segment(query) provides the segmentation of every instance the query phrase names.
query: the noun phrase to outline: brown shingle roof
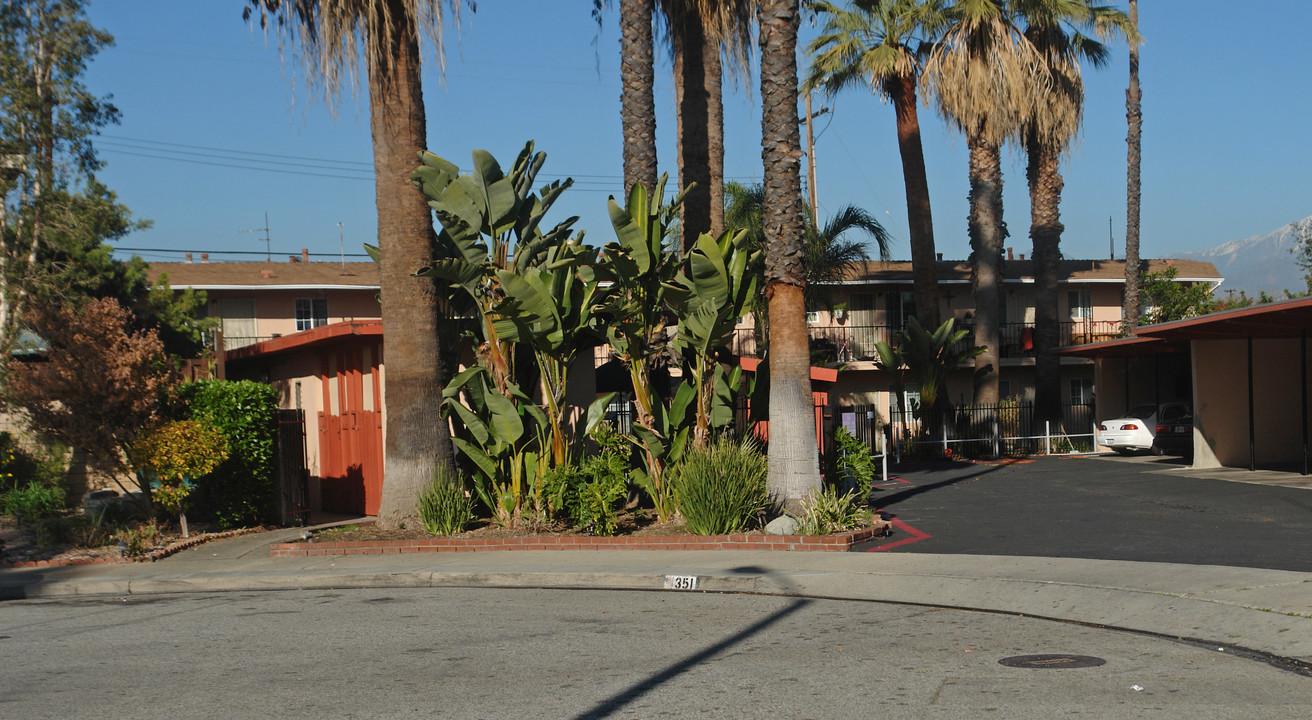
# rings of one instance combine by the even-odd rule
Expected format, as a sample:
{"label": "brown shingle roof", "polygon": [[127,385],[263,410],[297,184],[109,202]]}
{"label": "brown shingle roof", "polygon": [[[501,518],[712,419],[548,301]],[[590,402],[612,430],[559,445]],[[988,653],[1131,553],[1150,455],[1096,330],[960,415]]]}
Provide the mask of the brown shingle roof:
{"label": "brown shingle roof", "polygon": [[[1060,262],[1059,279],[1068,282],[1123,280],[1125,265],[1123,260],[1084,260],[1068,259]],[[912,270],[910,261],[872,261],[858,267],[858,271],[849,277],[845,282],[896,283],[912,283]],[[1177,269],[1179,279],[1202,279],[1218,281],[1223,278],[1211,263],[1184,259],[1151,259],[1142,261],[1149,273],[1161,272],[1172,266]],[[968,281],[970,277],[970,264],[966,261],[940,261],[936,264],[939,281]],[[1033,280],[1033,260],[1007,260],[1003,262],[1005,281]]]}
{"label": "brown shingle roof", "polygon": [[153,282],[163,275],[167,275],[170,286],[174,288],[193,287],[203,289],[212,289],[224,287],[320,287],[343,286],[366,288],[378,288],[380,275],[374,262],[336,263],[328,262],[215,262],[211,263],[152,263],[149,275]]}

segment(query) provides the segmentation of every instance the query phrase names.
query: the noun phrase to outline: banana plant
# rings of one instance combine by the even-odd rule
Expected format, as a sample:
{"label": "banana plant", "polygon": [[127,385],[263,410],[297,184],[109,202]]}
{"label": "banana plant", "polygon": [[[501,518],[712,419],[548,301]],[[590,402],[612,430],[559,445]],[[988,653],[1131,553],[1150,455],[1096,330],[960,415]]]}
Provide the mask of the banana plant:
{"label": "banana plant", "polygon": [[412,173],[412,178],[427,200],[442,228],[440,242],[453,250],[415,274],[436,278],[463,290],[474,301],[480,321],[479,362],[486,367],[499,392],[510,398],[509,386],[515,382],[512,346],[501,334],[511,328],[511,321],[495,310],[505,296],[498,274],[503,271],[523,272],[542,260],[545,249],[566,242],[578,217],[571,217],[544,232],[540,223],[560,194],[573,184],[571,179],[549,183],[535,195],[531,187],[546,158],[545,153],[534,153],[532,141],[527,142],[507,175],[491,154],[484,150],[473,150],[473,172],[462,175],[454,164],[427,151],[421,154],[422,165]]}
{"label": "banana plant", "polygon": [[507,278],[527,277],[554,264],[550,250],[570,244],[574,216],[544,231],[541,222],[559,195],[573,183],[568,179],[545,185],[535,194],[532,187],[547,155],[535,152],[529,140],[507,173],[487,151],[474,150],[472,172],[462,175],[456,165],[429,152],[421,153],[421,165],[411,175],[416,185],[426,197],[441,227],[438,240],[443,255],[415,273],[443,283],[470,298],[478,325],[476,357],[479,365],[455,376],[445,390],[444,410],[447,416],[455,415],[462,423],[455,440],[458,450],[474,464],[481,479],[479,491],[500,522],[514,525],[527,490],[550,462],[544,447],[552,441],[547,416],[522,389],[514,362],[514,344],[520,337],[513,315],[517,301],[508,301]]}
{"label": "banana plant", "polygon": [[485,367],[476,366],[459,373],[444,391],[444,411],[459,418],[461,425],[452,442],[472,464],[476,490],[484,504],[492,510],[495,522],[512,527],[520,512],[522,501],[528,489],[534,485],[539,473],[539,444],[534,430],[548,425],[546,415],[514,384],[510,384],[511,397],[507,398],[492,382]]}
{"label": "banana plant", "polygon": [[623,208],[611,197],[609,211],[616,238],[602,249],[602,263],[597,269],[597,278],[608,284],[603,307],[607,316],[606,339],[612,354],[627,366],[633,386],[635,409],[634,430],[644,467],[630,476],[648,492],[662,521],[669,520],[673,507],[663,476],[664,464],[677,460],[686,444],[687,428],[684,419],[693,399],[693,393],[680,390],[668,406],[651,384],[652,363],[669,348],[667,321],[672,317],[666,294],[677,276],[680,264],[677,251],[668,232],[683,196],[679,195],[669,204],[663,203],[666,177],[661,176],[650,196],[643,184],[635,184]]}
{"label": "banana plant", "polygon": [[685,266],[665,292],[678,317],[678,328],[674,338],[674,347],[684,358],[687,380],[695,392],[694,409],[693,442],[695,447],[705,447],[713,431],[732,421],[732,397],[741,379],[741,368],[726,372],[716,358],[718,352],[729,345],[738,319],[749,312],[756,297],[756,276],[748,270],[760,259],[761,251],[749,248],[745,231],[727,231],[718,238],[702,233],[687,256]]}
{"label": "banana plant", "polygon": [[[525,342],[531,347],[540,372],[545,413],[550,425],[549,443],[551,464],[558,467],[569,463],[572,443],[565,426],[568,371],[576,360],[587,336],[598,334],[599,312],[603,291],[592,264],[598,252],[593,248],[570,240],[547,250],[540,265],[517,272],[502,269],[496,274],[506,298],[497,306],[497,312],[512,322],[501,337],[508,342]],[[591,423],[598,422],[613,397],[613,392],[596,400],[586,415]],[[593,431],[590,423],[584,430],[585,435]]]}

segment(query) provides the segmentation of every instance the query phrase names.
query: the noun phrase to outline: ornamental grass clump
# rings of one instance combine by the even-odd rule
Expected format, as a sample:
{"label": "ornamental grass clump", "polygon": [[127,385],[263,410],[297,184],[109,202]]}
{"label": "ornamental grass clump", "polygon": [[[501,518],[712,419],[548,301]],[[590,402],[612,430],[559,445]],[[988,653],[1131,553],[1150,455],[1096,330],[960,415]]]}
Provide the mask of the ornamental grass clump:
{"label": "ornamental grass clump", "polygon": [[685,517],[687,529],[697,535],[715,535],[742,532],[758,524],[771,503],[767,488],[767,460],[751,437],[738,441],[721,437],[706,447],[689,450],[669,474],[678,509]]}
{"label": "ornamental grass clump", "polygon": [[472,509],[472,500],[466,491],[462,480],[454,471],[440,466],[436,473],[434,482],[419,495],[418,502],[418,512],[421,523],[428,532],[435,535],[453,535],[463,531],[467,524],[475,518]]}
{"label": "ornamental grass clump", "polygon": [[814,493],[802,501],[806,513],[799,523],[798,533],[804,535],[825,535],[853,530],[868,526],[872,518],[864,498],[858,497],[857,492],[850,492],[840,495],[836,489],[831,486],[818,493]]}

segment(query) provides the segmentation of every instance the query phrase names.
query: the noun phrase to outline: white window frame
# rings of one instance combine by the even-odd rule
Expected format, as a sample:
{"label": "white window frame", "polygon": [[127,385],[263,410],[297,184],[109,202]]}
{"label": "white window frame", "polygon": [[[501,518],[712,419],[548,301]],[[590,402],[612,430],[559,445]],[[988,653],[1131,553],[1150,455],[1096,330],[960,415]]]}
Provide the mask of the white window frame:
{"label": "white window frame", "polygon": [[1091,404],[1094,399],[1094,378],[1071,378],[1069,381],[1069,393],[1068,397],[1071,405],[1084,405]]}
{"label": "white window frame", "polygon": [[297,298],[294,302],[296,328],[298,332],[322,326],[328,324],[327,298]]}

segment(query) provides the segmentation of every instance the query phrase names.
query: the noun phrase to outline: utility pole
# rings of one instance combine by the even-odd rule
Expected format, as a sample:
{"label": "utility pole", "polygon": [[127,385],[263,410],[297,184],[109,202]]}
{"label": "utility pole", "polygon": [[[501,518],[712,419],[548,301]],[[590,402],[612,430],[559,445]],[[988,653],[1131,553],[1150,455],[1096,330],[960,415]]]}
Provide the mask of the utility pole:
{"label": "utility pole", "polygon": [[259,232],[264,232],[265,236],[264,240],[266,243],[266,261],[271,262],[271,242],[267,210],[264,214],[265,220],[264,227],[260,228],[241,230],[237,231],[240,233]]}
{"label": "utility pole", "polygon": [[806,150],[808,161],[808,189],[810,206],[813,214],[818,215],[817,180],[813,130],[812,94],[808,92],[805,101]]}
{"label": "utility pole", "polygon": [[1109,260],[1114,260],[1114,251],[1113,224],[1113,220],[1112,216],[1109,216]]}
{"label": "utility pole", "polygon": [[345,274],[344,245],[343,224],[340,220],[338,223],[339,229],[339,238],[341,258],[341,265],[342,273]]}

